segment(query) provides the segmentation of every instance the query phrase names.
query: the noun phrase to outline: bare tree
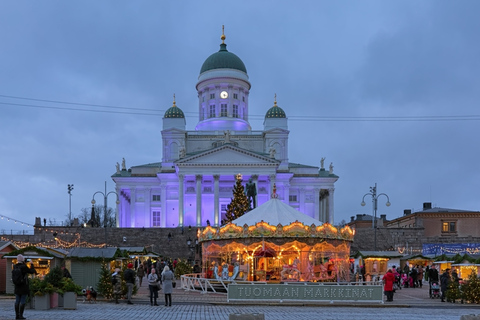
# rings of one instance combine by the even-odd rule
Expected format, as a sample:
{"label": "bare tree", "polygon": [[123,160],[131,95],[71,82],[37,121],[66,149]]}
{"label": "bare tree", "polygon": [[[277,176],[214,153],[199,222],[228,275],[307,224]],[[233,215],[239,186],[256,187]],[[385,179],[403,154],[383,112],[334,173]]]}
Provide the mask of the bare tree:
{"label": "bare tree", "polygon": [[85,224],[91,227],[101,227],[105,226],[105,217],[106,219],[106,227],[116,227],[116,221],[115,212],[113,208],[107,207],[106,216],[104,213],[104,207],[96,204],[93,208],[93,218],[92,215],[92,207],[88,208],[82,208],[80,213],[77,217],[80,224]]}

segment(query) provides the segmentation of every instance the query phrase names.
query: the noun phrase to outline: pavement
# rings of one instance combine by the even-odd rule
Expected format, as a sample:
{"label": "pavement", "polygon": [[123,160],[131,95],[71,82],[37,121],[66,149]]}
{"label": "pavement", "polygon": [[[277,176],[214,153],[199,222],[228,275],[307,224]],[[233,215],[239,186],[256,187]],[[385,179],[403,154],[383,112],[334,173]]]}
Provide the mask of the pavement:
{"label": "pavement", "polygon": [[[425,318],[439,320],[460,319],[460,315],[473,314],[480,314],[480,305],[442,302],[438,299],[430,299],[428,293],[428,285],[421,288],[405,288],[395,293],[393,302],[377,303],[318,303],[314,304],[298,303],[228,303],[226,294],[218,294],[212,293],[204,294],[192,291],[186,291],[177,287],[172,295],[172,307],[164,307],[164,296],[160,290],[158,302],[160,306],[150,306],[148,288],[144,281],[137,294],[133,299],[133,305],[127,305],[124,299],[118,305],[111,301],[100,300],[95,303],[82,303],[83,298],[79,297],[76,311],[57,308],[43,311],[26,309],[24,315],[28,320],[41,319],[80,319],[84,320],[123,319],[171,319],[175,320],[202,319],[229,319],[230,314],[263,314],[267,320],[282,319],[308,320],[315,319],[342,320],[353,318],[357,320],[375,320],[399,318],[411,320],[425,320]],[[0,319],[14,319],[14,296],[0,296]]]}

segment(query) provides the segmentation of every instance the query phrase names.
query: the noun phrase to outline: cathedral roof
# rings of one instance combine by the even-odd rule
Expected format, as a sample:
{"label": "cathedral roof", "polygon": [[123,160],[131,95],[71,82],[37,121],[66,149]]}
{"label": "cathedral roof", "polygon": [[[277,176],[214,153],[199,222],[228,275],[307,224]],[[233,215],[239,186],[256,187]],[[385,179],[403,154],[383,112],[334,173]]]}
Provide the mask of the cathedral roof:
{"label": "cathedral roof", "polygon": [[223,33],[221,37],[222,42],[220,45],[220,50],[217,52],[211,55],[206,59],[201,68],[200,74],[201,74],[209,70],[218,69],[234,69],[242,71],[247,73],[246,67],[241,59],[236,55],[230,52],[226,49],[227,45],[224,43],[225,37]]}
{"label": "cathedral roof", "polygon": [[268,110],[265,116],[265,118],[286,118],[286,114],[282,108],[278,107],[276,99],[276,94],[275,97],[274,106]]}
{"label": "cathedral roof", "polygon": [[175,94],[174,97],[173,106],[168,109],[167,110],[164,115],[164,118],[185,118],[183,111],[178,107],[176,105],[175,98]]}

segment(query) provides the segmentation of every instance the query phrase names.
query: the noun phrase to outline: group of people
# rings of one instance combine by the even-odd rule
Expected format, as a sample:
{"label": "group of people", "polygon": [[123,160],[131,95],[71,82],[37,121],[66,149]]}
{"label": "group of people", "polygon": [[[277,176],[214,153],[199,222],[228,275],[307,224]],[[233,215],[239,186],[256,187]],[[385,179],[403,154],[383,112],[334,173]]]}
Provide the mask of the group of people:
{"label": "group of people", "polygon": [[[418,265],[410,268],[408,264],[406,264],[402,272],[404,277],[408,279],[407,285],[404,287],[409,287],[414,288],[423,286],[423,278],[428,281],[430,294],[432,289],[432,285],[439,285],[441,289],[441,301],[445,302],[446,293],[451,282],[453,281],[457,283],[459,282],[458,274],[454,268],[450,274],[450,269],[448,268],[440,275],[435,265],[427,266],[425,272],[423,267]],[[401,276],[393,265],[392,269],[388,269],[387,273],[383,277],[384,291],[388,301],[393,301],[393,295],[395,291],[395,283],[399,285],[398,280]]]}
{"label": "group of people", "polygon": [[[133,289],[137,278],[138,280],[139,287],[142,287],[143,279],[146,275],[150,293],[149,298],[152,306],[158,306],[157,300],[159,290],[163,289],[165,297],[165,306],[171,306],[172,302],[172,298],[171,297],[173,289],[175,286],[175,278],[173,270],[167,261],[161,261],[153,262],[149,259],[138,265],[136,273],[133,269],[133,264],[129,263],[126,270],[124,271],[123,278],[126,283],[127,289],[127,304],[133,304],[132,298]],[[114,287],[114,297],[117,304],[118,300],[122,293],[119,270],[118,267],[112,275],[112,283]],[[171,265],[176,265],[176,261],[175,259]]]}
{"label": "group of people", "polygon": [[423,280],[425,275],[425,271],[421,265],[415,265],[411,267],[410,267],[408,263],[403,268],[402,276],[401,276],[403,281],[402,285],[406,288],[408,287],[413,288],[422,288],[423,286]]}

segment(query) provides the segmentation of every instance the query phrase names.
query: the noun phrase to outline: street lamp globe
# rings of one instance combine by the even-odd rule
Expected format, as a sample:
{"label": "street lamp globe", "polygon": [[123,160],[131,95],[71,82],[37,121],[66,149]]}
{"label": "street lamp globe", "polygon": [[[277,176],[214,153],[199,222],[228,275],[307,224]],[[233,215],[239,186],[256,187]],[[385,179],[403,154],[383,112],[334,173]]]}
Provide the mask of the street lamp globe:
{"label": "street lamp globe", "polygon": [[96,202],[93,198],[91,202],[93,206],[94,205],[95,205]]}
{"label": "street lamp globe", "polygon": [[391,204],[389,201],[387,201],[386,205],[388,208]]}
{"label": "street lamp globe", "polygon": [[365,206],[366,204],[363,200],[361,203],[361,206]]}

